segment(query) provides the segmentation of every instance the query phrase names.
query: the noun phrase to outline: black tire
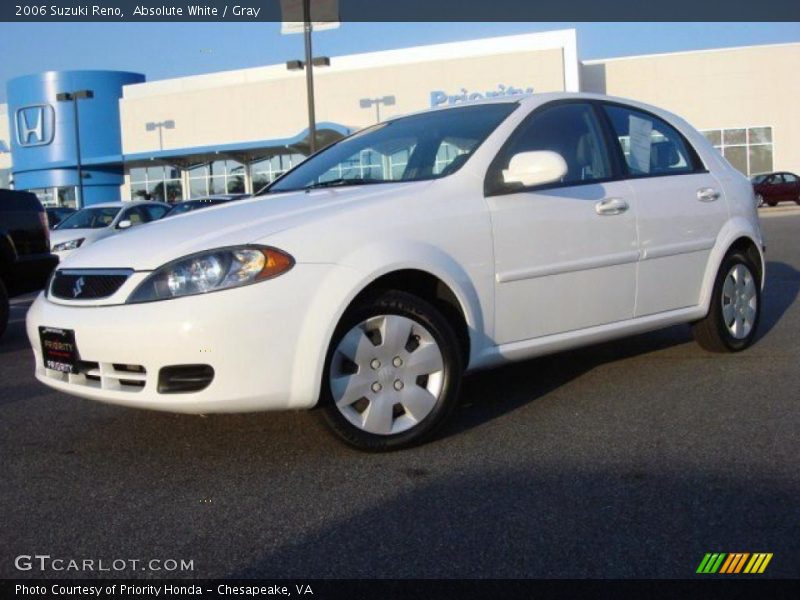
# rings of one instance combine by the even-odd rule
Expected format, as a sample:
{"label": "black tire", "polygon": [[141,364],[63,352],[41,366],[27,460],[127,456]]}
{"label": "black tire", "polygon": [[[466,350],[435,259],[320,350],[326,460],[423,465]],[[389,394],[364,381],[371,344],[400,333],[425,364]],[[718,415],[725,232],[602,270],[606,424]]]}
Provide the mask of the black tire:
{"label": "black tire", "polygon": [[[762,299],[761,294],[761,282],[758,276],[758,269],[749,256],[741,251],[736,250],[728,253],[722,262],[715,281],[708,314],[704,319],[696,322],[692,325],[692,331],[695,339],[701,347],[710,352],[738,352],[744,350],[752,344],[755,338],[761,314]],[[723,287],[726,279],[732,268],[739,264],[744,265],[750,273],[755,282],[756,300],[756,310],[752,326],[748,334],[742,338],[735,337],[730,331],[724,320],[723,311]]]}
{"label": "black tire", "polygon": [[777,206],[778,203],[776,202],[768,202],[766,203],[769,207],[773,207]]}
{"label": "black tire", "polygon": [[[335,332],[328,351],[323,373],[320,402],[321,412],[328,426],[339,438],[352,447],[369,452],[385,452],[415,446],[430,438],[450,415],[456,405],[463,371],[463,359],[457,336],[448,322],[431,304],[413,295],[398,291],[387,291],[350,309],[342,319]],[[399,433],[382,435],[364,431],[349,421],[335,404],[330,383],[331,366],[334,353],[340,342],[350,330],[368,319],[383,315],[398,315],[409,319],[421,325],[431,334],[441,353],[443,368],[442,385],[435,404],[428,415],[410,428]]]}
{"label": "black tire", "polygon": [[7,326],[9,315],[9,300],[7,291],[1,279],[0,281],[0,338],[2,338]]}

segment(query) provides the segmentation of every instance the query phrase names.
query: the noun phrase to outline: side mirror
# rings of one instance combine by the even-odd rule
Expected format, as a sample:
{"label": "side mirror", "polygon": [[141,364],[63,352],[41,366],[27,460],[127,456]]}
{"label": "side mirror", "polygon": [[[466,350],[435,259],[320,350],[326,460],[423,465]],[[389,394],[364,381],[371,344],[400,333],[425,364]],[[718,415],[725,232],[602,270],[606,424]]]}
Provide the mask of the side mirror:
{"label": "side mirror", "polygon": [[117,224],[117,229],[127,229],[131,227],[132,226],[132,222],[130,220],[126,219],[121,221]]}
{"label": "side mirror", "polygon": [[504,183],[509,184],[517,183],[527,187],[542,185],[559,181],[566,175],[568,170],[566,162],[560,154],[552,151],[532,151],[518,153],[511,158],[508,168],[502,171]]}

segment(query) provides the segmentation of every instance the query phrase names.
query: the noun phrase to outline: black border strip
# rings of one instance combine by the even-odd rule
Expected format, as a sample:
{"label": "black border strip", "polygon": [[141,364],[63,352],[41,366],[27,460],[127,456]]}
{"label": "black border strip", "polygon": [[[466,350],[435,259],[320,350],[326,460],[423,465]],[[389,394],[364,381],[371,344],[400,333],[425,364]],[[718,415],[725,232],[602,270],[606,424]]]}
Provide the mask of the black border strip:
{"label": "black border strip", "polygon": [[[644,2],[638,0],[424,0],[339,0],[339,15],[343,22],[498,22],[545,22],[568,21],[582,22],[637,21],[720,21],[735,22],[758,21],[765,22],[800,21],[800,3],[795,0],[687,0],[671,0],[667,2]],[[281,22],[280,0],[206,0],[195,3],[188,0],[9,0],[0,3],[0,20],[11,22],[63,22],[67,21],[98,22],[248,22]],[[235,13],[235,6],[259,9],[258,14]],[[214,10],[204,10],[190,14],[189,6],[207,7]],[[134,15],[137,6],[146,10]]]}
{"label": "black border strip", "polygon": [[[800,597],[800,580],[779,580],[755,579],[749,576],[724,578],[709,575],[707,579],[679,580],[288,580],[281,579],[265,580],[116,580],[112,579],[94,580],[67,579],[63,580],[5,580],[0,583],[0,596],[5,599],[28,598],[91,598],[148,600],[152,598],[302,598],[317,600],[401,599],[450,600],[492,599],[513,600],[542,600],[564,598],[587,600],[595,598],[645,598],[649,600],[699,599],[708,600],[721,599],[734,600],[751,598],[777,600]],[[100,588],[102,593],[69,594],[68,590],[83,587]],[[122,585],[137,586],[149,591],[142,593],[119,593]],[[242,593],[242,588],[264,588],[265,592],[255,595]],[[270,587],[285,588],[289,593],[267,593]],[[189,588],[189,595],[176,594],[174,588]],[[29,592],[37,585],[44,593]],[[231,591],[222,594],[223,586],[230,590],[238,589],[239,593]],[[27,586],[27,593],[21,592],[17,586]],[[62,590],[53,594],[54,586]],[[171,593],[167,586],[173,586]],[[313,594],[305,592],[310,588]]]}

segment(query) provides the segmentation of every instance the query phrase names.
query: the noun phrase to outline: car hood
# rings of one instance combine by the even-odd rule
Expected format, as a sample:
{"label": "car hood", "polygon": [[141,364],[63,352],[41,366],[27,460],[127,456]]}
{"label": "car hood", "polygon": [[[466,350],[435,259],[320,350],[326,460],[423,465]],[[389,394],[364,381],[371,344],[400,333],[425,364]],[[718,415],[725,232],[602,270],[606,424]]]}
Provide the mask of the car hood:
{"label": "car hood", "polygon": [[404,183],[353,186],[271,194],[210,207],[154,222],[99,241],[66,258],[60,266],[75,268],[131,268],[141,271],[153,270],[168,262],[193,253],[215,248],[253,243],[267,243],[270,235],[311,222],[366,200],[393,195],[400,188],[422,184],[410,182]]}

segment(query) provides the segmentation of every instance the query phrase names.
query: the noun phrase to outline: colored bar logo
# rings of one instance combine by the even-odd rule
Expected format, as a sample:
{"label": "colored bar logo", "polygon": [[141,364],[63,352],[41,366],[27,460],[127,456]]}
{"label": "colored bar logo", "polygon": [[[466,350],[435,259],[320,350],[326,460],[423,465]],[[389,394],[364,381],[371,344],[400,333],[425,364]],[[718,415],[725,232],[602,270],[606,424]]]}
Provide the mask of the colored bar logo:
{"label": "colored bar logo", "polygon": [[706,553],[700,564],[697,568],[696,573],[701,574],[763,574],[767,566],[773,557],[773,553]]}

